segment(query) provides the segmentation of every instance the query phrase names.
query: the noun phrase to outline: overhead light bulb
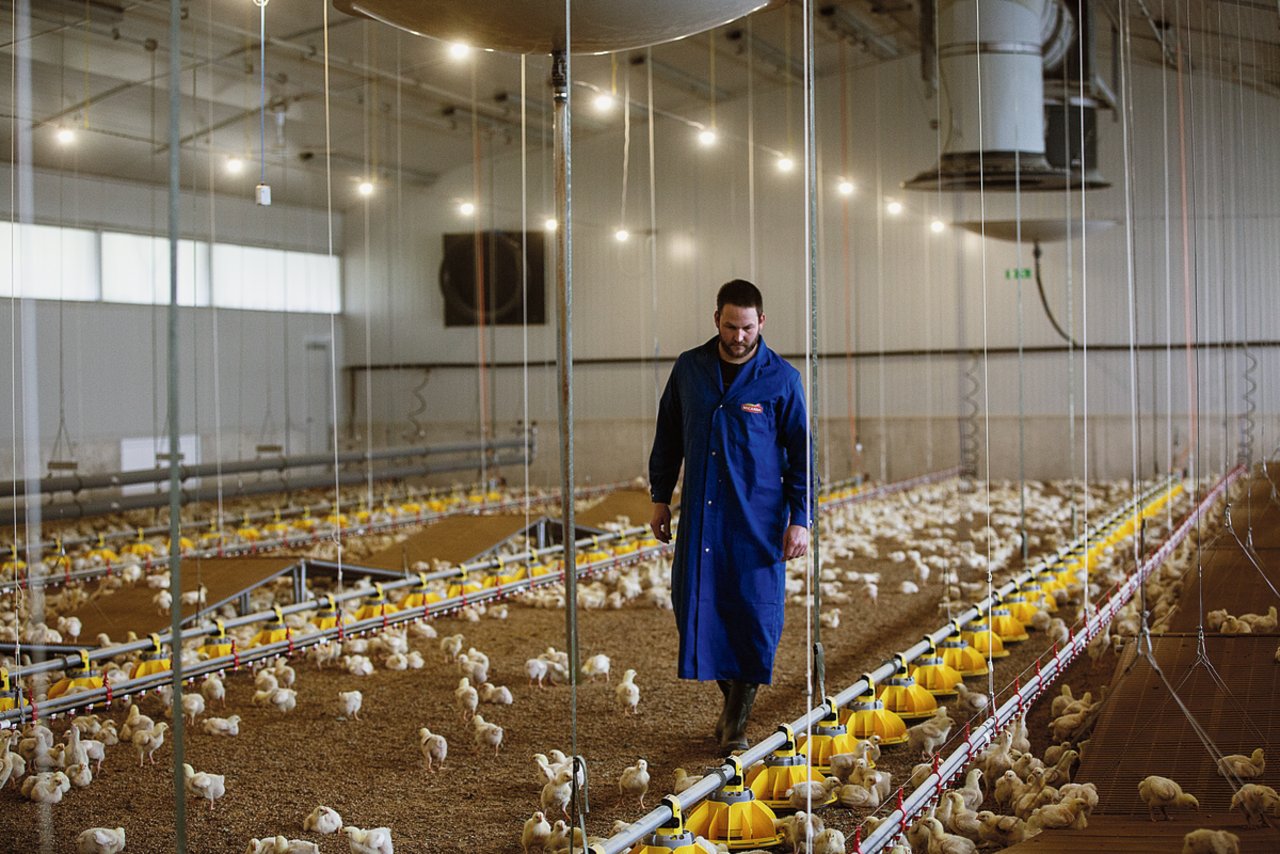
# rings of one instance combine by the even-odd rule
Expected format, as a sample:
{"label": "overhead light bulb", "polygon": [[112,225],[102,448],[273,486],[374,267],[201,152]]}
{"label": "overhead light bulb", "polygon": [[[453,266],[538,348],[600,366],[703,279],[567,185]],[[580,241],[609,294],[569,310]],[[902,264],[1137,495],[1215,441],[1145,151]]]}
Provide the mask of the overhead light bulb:
{"label": "overhead light bulb", "polygon": [[468,57],[471,52],[471,48],[468,44],[460,42],[454,42],[449,45],[448,50],[450,57],[456,60],[460,60]]}
{"label": "overhead light bulb", "polygon": [[945,223],[939,219],[936,218],[931,221],[930,226],[931,231],[936,234],[944,231],[946,227]]}
{"label": "overhead light bulb", "polygon": [[458,206],[458,212],[464,216],[471,216],[475,213],[476,207],[474,203],[469,201],[463,201]]}
{"label": "overhead light bulb", "polygon": [[712,147],[717,141],[718,137],[716,131],[711,128],[704,128],[699,132],[697,137],[700,144],[704,147]]}
{"label": "overhead light bulb", "polygon": [[59,143],[65,145],[74,142],[76,136],[74,131],[71,128],[63,127],[57,130],[56,134],[56,138]]}
{"label": "overhead light bulb", "polygon": [[778,170],[784,173],[788,173],[792,171],[794,167],[794,162],[792,158],[784,155],[778,158],[776,163]]}
{"label": "overhead light bulb", "polygon": [[594,97],[593,101],[593,105],[596,110],[603,113],[611,110],[615,103],[615,98],[611,93],[601,92]]}
{"label": "overhead light bulb", "polygon": [[841,196],[850,196],[855,192],[856,188],[853,182],[845,178],[841,178],[837,184],[837,190]]}
{"label": "overhead light bulb", "polygon": [[367,180],[363,180],[359,184],[357,189],[360,195],[367,197],[372,195],[374,191],[374,186],[372,182]]}
{"label": "overhead light bulb", "polygon": [[615,240],[621,243],[627,241],[630,236],[629,232],[624,228],[618,228],[615,232]]}
{"label": "overhead light bulb", "polygon": [[232,157],[227,159],[225,166],[227,172],[234,175],[242,172],[244,165],[243,161],[237,157]]}
{"label": "overhead light bulb", "polygon": [[901,214],[904,208],[902,203],[895,199],[889,199],[886,204],[886,212],[895,216]]}
{"label": "overhead light bulb", "polygon": [[550,217],[544,220],[544,228],[546,231],[553,232],[557,230],[558,226],[558,221],[554,217]]}

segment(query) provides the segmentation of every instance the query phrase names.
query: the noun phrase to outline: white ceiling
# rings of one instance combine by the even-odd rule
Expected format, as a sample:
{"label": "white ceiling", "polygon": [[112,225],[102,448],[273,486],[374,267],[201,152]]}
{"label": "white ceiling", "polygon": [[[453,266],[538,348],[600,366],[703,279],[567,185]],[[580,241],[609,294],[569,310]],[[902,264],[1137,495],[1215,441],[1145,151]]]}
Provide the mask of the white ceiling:
{"label": "white ceiling", "polygon": [[[265,157],[260,159],[261,80],[258,7],[253,0],[208,0],[184,6],[180,126],[183,187],[251,196],[262,161],[276,201],[322,207],[326,199],[325,9],[322,0],[270,0],[266,6]],[[514,55],[482,52],[460,61],[449,58],[447,46],[328,8],[328,93],[333,199],[338,208],[353,203],[355,183],[363,177],[428,186],[440,173],[472,161],[476,130],[483,151],[516,150],[520,137],[521,60]],[[167,176],[169,0],[27,0],[32,10],[24,51],[15,49],[14,4],[6,1],[0,33],[11,78],[0,96],[6,117],[0,132],[8,151],[19,100],[16,56],[30,55],[33,160],[41,168],[164,184]],[[794,2],[774,6],[743,22],[652,49],[655,109],[693,123],[709,121],[713,45],[716,99],[721,102],[745,96],[750,59],[757,89],[797,83],[802,70],[801,5]],[[1127,0],[1134,60],[1160,64],[1163,38],[1166,63],[1200,67],[1270,93],[1280,91],[1279,15],[1274,0]],[[918,0],[846,0],[817,4],[815,66],[820,76],[838,72],[842,60],[850,68],[918,52]],[[579,56],[573,62],[576,97],[623,86],[631,69],[634,99],[639,101],[645,50],[613,56]],[[527,60],[527,120],[530,145],[550,135],[549,60],[538,55]],[[578,134],[610,132],[618,122],[591,109],[589,97],[577,97],[574,120]],[[1118,20],[1117,0],[1104,0],[1102,27]],[[245,172],[233,177],[224,168],[230,157],[245,159]],[[55,132],[64,127],[77,130],[75,143],[59,145]],[[1181,57],[1168,22],[1179,23],[1183,35]],[[1102,56],[1102,74],[1110,74],[1110,60]]]}

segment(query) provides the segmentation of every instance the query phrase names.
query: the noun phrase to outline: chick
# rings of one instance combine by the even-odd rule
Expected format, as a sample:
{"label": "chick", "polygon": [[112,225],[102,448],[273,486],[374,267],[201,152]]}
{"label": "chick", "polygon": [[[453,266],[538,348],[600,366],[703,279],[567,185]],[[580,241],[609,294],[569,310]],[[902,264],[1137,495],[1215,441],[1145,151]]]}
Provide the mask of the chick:
{"label": "chick", "polygon": [[359,720],[359,712],[362,706],[363,697],[362,692],[355,690],[350,691],[342,691],[338,692],[339,703],[342,713],[343,718]]}
{"label": "chick", "polygon": [[947,833],[937,818],[925,818],[924,823],[929,832],[928,850],[929,854],[977,854],[977,845],[971,840],[963,836]]}
{"label": "chick", "polygon": [[319,854],[319,848],[315,843],[304,840],[290,840],[281,835],[277,836],[251,840],[245,854]]}
{"label": "chick", "polygon": [[316,807],[304,820],[303,830],[316,832],[325,835],[330,835],[341,831],[343,824],[340,814],[335,810],[329,807],[321,805]]}
{"label": "chick", "polygon": [[530,681],[530,686],[536,685],[539,687],[545,687],[545,679],[547,678],[549,670],[548,662],[541,658],[531,658],[526,661],[525,669]]}
{"label": "chick", "polygon": [[103,827],[94,827],[82,831],[77,837],[77,854],[117,854],[125,848],[126,836],[123,826],[112,829]]}
{"label": "chick", "polygon": [[542,811],[535,811],[531,817],[524,824],[521,839],[522,847],[524,854],[530,854],[530,851],[539,851],[543,850],[551,833],[551,826]]}
{"label": "chick", "polygon": [[833,828],[827,828],[814,836],[809,850],[811,854],[846,854],[846,839],[842,832]]}
{"label": "chick", "polygon": [[958,710],[962,716],[967,717],[982,711],[986,709],[989,703],[989,699],[986,694],[972,690],[961,682],[955,686],[958,695],[956,703]]}
{"label": "chick", "polygon": [[461,677],[455,692],[455,706],[459,711],[463,721],[470,720],[475,714],[479,700],[477,690],[470,685],[470,680],[466,677]]}
{"label": "chick", "polygon": [[783,842],[790,850],[795,851],[809,838],[815,837],[825,829],[825,824],[821,818],[801,810],[788,817],[775,819],[774,825],[776,830],[782,834]]}
{"label": "chick", "polygon": [[1027,821],[1027,831],[1037,833],[1046,829],[1070,829],[1079,830],[1087,828],[1088,802],[1080,798],[1069,798],[1057,804],[1042,805],[1033,811]]}
{"label": "chick", "polygon": [[1217,761],[1218,772],[1225,777],[1235,776],[1240,779],[1251,779],[1261,776],[1265,769],[1265,758],[1263,749],[1259,747],[1255,749],[1249,757],[1238,754],[1224,756]]}
{"label": "chick", "polygon": [[1184,793],[1178,783],[1166,777],[1151,775],[1140,781],[1138,788],[1140,797],[1148,806],[1152,822],[1156,821],[1156,809],[1167,819],[1171,818],[1167,812],[1170,807],[1181,809],[1199,809],[1199,802],[1194,796]]}
{"label": "chick", "polygon": [[1185,835],[1183,841],[1182,854],[1239,854],[1239,836],[1224,830],[1198,829]]}
{"label": "chick", "polygon": [[1280,795],[1271,787],[1259,784],[1245,784],[1232,796],[1231,809],[1240,809],[1245,815],[1247,825],[1253,825],[1256,818],[1261,823],[1274,827],[1269,817],[1280,818]]}
{"label": "chick", "polygon": [[206,718],[201,724],[204,732],[211,735],[233,737],[239,735],[239,723],[241,719],[239,715],[232,715],[227,718]]}
{"label": "chick", "polygon": [[550,813],[557,810],[563,813],[567,820],[568,816],[567,808],[572,796],[572,782],[573,772],[569,769],[562,769],[557,773],[555,778],[544,785],[540,797],[540,804],[544,813]]}
{"label": "chick", "polygon": [[353,826],[346,826],[343,831],[348,837],[351,854],[394,854],[391,832],[389,828],[383,827],[368,829],[363,829]]}
{"label": "chick", "polygon": [[609,682],[611,662],[608,656],[603,654],[597,654],[590,657],[583,663],[582,668],[584,674],[593,680],[602,675]]}
{"label": "chick", "polygon": [[875,792],[865,787],[854,784],[847,784],[841,786],[836,792],[838,801],[845,807],[861,809],[866,808],[874,809],[879,806],[879,798]]}
{"label": "chick", "polygon": [[201,694],[189,693],[184,693],[182,699],[182,705],[185,717],[189,719],[190,724],[194,726],[197,717],[205,712],[206,705],[205,699]]}
{"label": "chick", "polygon": [[501,705],[513,705],[513,696],[509,688],[505,686],[496,686],[490,682],[484,682],[478,690],[480,702]]}
{"label": "chick", "polygon": [[474,734],[474,739],[476,746],[482,749],[493,748],[496,756],[499,752],[504,735],[504,731],[501,726],[485,721],[481,715],[477,714],[472,719]]}
{"label": "chick", "polygon": [[[978,818],[977,812],[966,807],[964,799],[958,791],[947,791],[944,796],[942,805],[937,809],[937,817],[943,821],[945,827],[951,832],[965,837],[975,842],[981,841],[980,833],[982,824]],[[947,811],[945,820],[942,818],[944,807]]]}
{"label": "chick", "polygon": [[633,669],[626,669],[620,684],[614,689],[618,704],[622,706],[624,713],[638,714],[637,708],[640,697],[640,691],[634,680],[637,672]]}
{"label": "chick", "polygon": [[622,773],[619,780],[619,789],[621,794],[625,796],[639,796],[640,808],[644,809],[644,799],[649,787],[650,775],[647,769],[647,760],[639,759],[636,764],[625,769]]}
{"label": "chick", "polygon": [[[825,802],[829,795],[825,783],[812,780],[797,782],[784,793],[788,800],[790,807],[794,809],[804,809],[812,804],[820,806]],[[832,779],[839,785],[838,777]]]}
{"label": "chick", "polygon": [[154,753],[162,746],[164,739],[164,734],[169,728],[167,723],[162,722],[149,729],[136,730],[132,735],[131,741],[138,753],[140,768],[144,765],[146,759],[150,759],[151,763],[155,765]]}
{"label": "chick", "polygon": [[60,803],[64,795],[71,787],[70,780],[64,772],[41,772],[26,779],[23,783],[21,791],[23,796],[35,802],[45,804],[55,804]]}
{"label": "chick", "polygon": [[979,833],[982,841],[990,843],[1000,848],[1009,847],[1025,840],[1028,836],[1026,825],[1023,820],[1015,816],[1001,816],[985,810],[977,814],[978,819],[983,823]]}
{"label": "chick", "polygon": [[678,795],[690,787],[700,779],[697,775],[690,774],[683,768],[677,767],[673,773],[675,781],[672,792]]}
{"label": "chick", "polygon": [[216,702],[221,706],[225,707],[225,687],[221,679],[215,674],[210,674],[201,685],[200,691],[207,704],[211,704]]}
{"label": "chick", "polygon": [[185,788],[187,793],[194,796],[204,798],[209,801],[209,809],[213,810],[215,801],[225,795],[225,776],[195,771],[191,765],[184,763],[183,767],[185,780]]}
{"label": "chick", "polygon": [[437,765],[442,768],[448,752],[448,745],[444,736],[432,733],[428,728],[424,727],[419,729],[418,733],[420,750],[422,754],[425,768],[429,772],[434,771]]}

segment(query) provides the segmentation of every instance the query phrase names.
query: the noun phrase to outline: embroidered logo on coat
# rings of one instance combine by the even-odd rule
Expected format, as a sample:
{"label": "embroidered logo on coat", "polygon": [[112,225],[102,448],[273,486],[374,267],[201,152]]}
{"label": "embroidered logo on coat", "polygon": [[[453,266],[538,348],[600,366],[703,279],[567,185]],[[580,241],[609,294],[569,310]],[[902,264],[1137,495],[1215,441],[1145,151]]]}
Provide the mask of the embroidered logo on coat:
{"label": "embroidered logo on coat", "polygon": [[763,412],[763,408],[761,404],[755,403],[743,403],[741,406],[742,411],[750,413],[759,414]]}

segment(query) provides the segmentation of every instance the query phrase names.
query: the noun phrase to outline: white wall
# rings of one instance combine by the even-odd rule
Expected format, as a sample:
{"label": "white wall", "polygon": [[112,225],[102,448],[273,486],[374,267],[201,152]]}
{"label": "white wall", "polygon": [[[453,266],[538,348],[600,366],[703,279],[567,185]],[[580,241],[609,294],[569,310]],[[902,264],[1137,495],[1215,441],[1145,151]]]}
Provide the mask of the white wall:
{"label": "white wall", "polygon": [[[25,428],[26,412],[38,410],[38,460],[47,463],[64,411],[67,430],[77,445],[81,472],[117,469],[120,438],[166,434],[167,306],[155,306],[0,299],[0,323],[6,330],[0,350],[0,401],[13,404],[13,416],[0,419],[0,472],[23,473],[14,463],[14,448],[21,460],[31,435]],[[181,431],[201,434],[203,460],[253,458],[256,444],[287,444],[292,452],[325,451],[329,443],[329,357],[313,345],[330,340],[329,316],[184,307],[179,317]],[[167,193],[165,189],[37,171],[33,173],[34,220],[43,223],[164,235],[167,228]],[[207,195],[182,193],[179,226],[184,237],[319,252],[327,251],[327,218],[323,212],[282,206],[260,208],[248,200],[219,198],[212,205]],[[337,326],[337,363],[342,364],[342,328]],[[334,233],[341,234],[341,214],[335,216]],[[24,390],[23,372],[35,378]],[[0,178],[7,184],[13,176],[0,169]]]}

